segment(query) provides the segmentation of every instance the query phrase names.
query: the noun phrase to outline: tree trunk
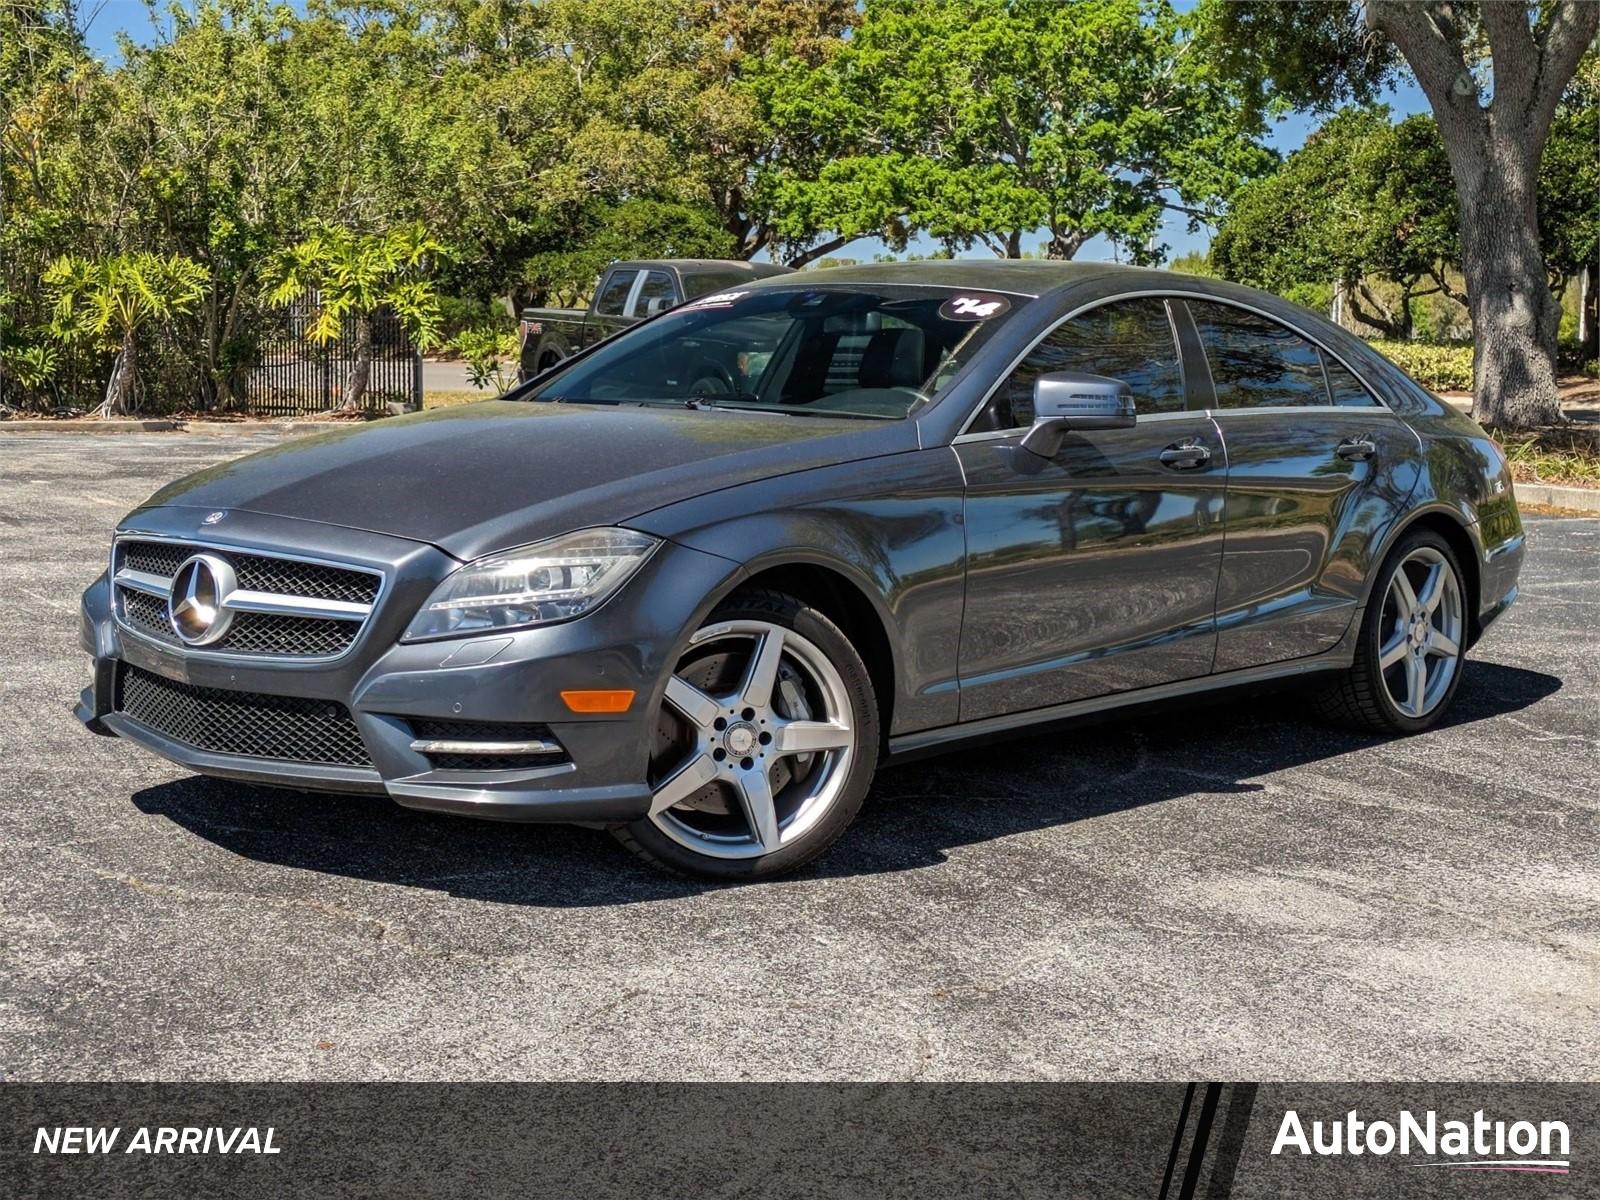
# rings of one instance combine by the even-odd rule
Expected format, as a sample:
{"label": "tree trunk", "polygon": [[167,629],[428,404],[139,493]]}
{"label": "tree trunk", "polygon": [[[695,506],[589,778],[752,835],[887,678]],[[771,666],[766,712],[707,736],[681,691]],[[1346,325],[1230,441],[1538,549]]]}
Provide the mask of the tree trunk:
{"label": "tree trunk", "polygon": [[1468,63],[1469,33],[1455,4],[1366,0],[1366,20],[1391,38],[1409,63],[1432,108],[1458,194],[1463,269],[1474,333],[1474,417],[1482,424],[1524,428],[1561,421],[1554,355],[1560,307],[1550,290],[1539,240],[1535,201],[1538,168],[1559,99],[1600,27],[1600,5],[1573,1],[1539,6],[1535,13],[1521,0],[1484,0],[1474,8],[1492,63],[1492,91],[1487,95]]}
{"label": "tree trunk", "polygon": [[[1385,304],[1381,300],[1364,281],[1358,281],[1354,286],[1346,289],[1350,312],[1356,321],[1378,331],[1384,337],[1395,340],[1408,340],[1410,336],[1409,313],[1397,314]],[[1362,308],[1359,300],[1362,295],[1378,310],[1374,312]]]}
{"label": "tree trunk", "polygon": [[355,357],[344,388],[342,410],[353,412],[361,409],[369,382],[373,352],[372,341],[372,318],[370,314],[362,314],[357,318]]}
{"label": "tree trunk", "polygon": [[1474,418],[1482,425],[1522,429],[1561,423],[1555,353],[1561,306],[1549,288],[1534,206],[1539,154],[1516,145],[1508,135],[1493,140],[1476,177],[1458,180],[1462,258],[1474,335]]}
{"label": "tree trunk", "polygon": [[136,342],[133,329],[125,331],[121,348],[115,361],[102,404],[94,415],[100,418],[123,416],[132,413],[132,399],[136,380],[137,360]]}
{"label": "tree trunk", "polygon": [[1594,263],[1589,263],[1580,274],[1580,284],[1578,326],[1578,340],[1584,362],[1595,356],[1600,343],[1600,323],[1597,319],[1597,280],[1600,270]]}

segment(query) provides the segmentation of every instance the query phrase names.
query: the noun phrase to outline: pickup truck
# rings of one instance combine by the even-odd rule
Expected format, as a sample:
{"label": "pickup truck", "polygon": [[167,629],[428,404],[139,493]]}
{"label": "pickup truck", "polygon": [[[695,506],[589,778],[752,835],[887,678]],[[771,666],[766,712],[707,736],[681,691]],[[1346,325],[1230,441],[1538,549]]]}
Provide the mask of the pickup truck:
{"label": "pickup truck", "polygon": [[736,260],[691,259],[660,259],[615,262],[601,276],[588,309],[525,308],[520,316],[521,346],[519,378],[524,381],[550,368],[572,354],[643,319],[655,315],[688,300],[766,276],[790,272],[789,267]]}

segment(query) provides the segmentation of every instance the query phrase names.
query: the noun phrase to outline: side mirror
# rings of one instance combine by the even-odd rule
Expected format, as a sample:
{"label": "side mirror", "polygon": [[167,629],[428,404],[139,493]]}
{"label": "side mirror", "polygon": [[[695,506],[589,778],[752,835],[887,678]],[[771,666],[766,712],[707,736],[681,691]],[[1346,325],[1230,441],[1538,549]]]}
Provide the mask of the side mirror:
{"label": "side mirror", "polygon": [[654,317],[674,306],[671,297],[659,296],[650,299],[645,303],[645,317]]}
{"label": "side mirror", "polygon": [[1136,422],[1136,411],[1130,385],[1120,380],[1082,372],[1063,371],[1046,373],[1036,379],[1034,387],[1034,422],[1021,443],[1024,448],[1043,458],[1052,458],[1059,451],[1064,435],[1069,432],[1133,427]]}

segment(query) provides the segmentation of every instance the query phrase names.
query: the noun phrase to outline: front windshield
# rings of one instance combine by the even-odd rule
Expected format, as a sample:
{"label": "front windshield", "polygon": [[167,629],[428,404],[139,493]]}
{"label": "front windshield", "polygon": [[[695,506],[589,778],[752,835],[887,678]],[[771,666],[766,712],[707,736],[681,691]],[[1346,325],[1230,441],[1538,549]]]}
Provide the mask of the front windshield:
{"label": "front windshield", "polygon": [[725,291],[695,300],[610,342],[541,383],[527,399],[574,402],[710,406],[822,416],[901,419],[936,393],[1025,299],[997,293],[944,288],[881,285],[858,287],[780,287]]}

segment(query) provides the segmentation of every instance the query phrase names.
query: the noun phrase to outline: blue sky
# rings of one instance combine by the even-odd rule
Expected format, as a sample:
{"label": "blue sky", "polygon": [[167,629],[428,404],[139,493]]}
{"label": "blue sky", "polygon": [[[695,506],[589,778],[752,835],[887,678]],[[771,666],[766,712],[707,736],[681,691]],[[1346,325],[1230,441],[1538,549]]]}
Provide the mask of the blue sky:
{"label": "blue sky", "polygon": [[[153,31],[144,0],[87,0],[83,7],[89,45],[98,54],[113,60],[117,58],[117,33],[125,32],[138,42],[148,38]],[[1270,132],[1268,142],[1285,155],[1303,144],[1307,135],[1319,124],[1322,118],[1295,112],[1282,121]],[[1206,248],[1210,234],[1204,228],[1191,235],[1186,228],[1187,219],[1177,214],[1168,214],[1161,237],[1175,255]],[[1391,106],[1395,119],[1429,110],[1424,95],[1407,72],[1400,83],[1381,98]],[[869,259],[887,249],[878,239],[864,239],[848,245],[837,253],[843,257]],[[1103,239],[1094,239],[1078,252],[1079,261],[1105,261],[1114,258],[1111,245]],[[909,251],[927,254],[938,248],[930,239],[920,238],[913,240]],[[1044,240],[1042,234],[1023,239],[1025,248],[1033,249]],[[988,257],[988,252],[977,246],[963,256]],[[1178,7],[1188,8],[1191,0],[1179,0]]]}

